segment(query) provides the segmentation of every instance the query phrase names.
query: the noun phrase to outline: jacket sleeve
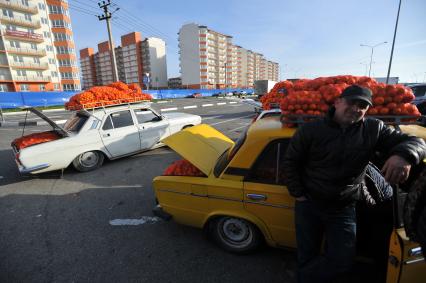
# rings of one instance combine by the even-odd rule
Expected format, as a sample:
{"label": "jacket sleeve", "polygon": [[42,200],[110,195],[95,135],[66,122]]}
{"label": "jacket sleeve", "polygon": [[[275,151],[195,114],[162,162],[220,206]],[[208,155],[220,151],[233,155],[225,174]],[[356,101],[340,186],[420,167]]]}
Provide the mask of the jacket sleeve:
{"label": "jacket sleeve", "polygon": [[410,135],[404,133],[386,125],[380,120],[379,128],[379,132],[378,143],[376,148],[379,152],[385,150],[391,155],[397,155],[402,157],[413,165],[419,164],[426,156],[426,145],[423,139]]}
{"label": "jacket sleeve", "polygon": [[301,174],[303,171],[303,166],[306,160],[309,146],[310,142],[306,128],[302,126],[296,132],[293,136],[289,144],[283,159],[282,165],[284,176],[285,181],[290,194],[294,197],[298,197],[305,196],[305,190],[302,184],[301,179]]}

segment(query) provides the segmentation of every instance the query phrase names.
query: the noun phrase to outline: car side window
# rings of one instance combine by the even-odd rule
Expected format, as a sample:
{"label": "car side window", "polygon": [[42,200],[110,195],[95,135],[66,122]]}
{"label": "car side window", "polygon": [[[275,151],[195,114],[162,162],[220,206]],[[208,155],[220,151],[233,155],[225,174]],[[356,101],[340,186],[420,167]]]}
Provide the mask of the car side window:
{"label": "car side window", "polygon": [[147,109],[135,109],[134,112],[136,116],[139,125],[140,124],[148,122],[157,121],[158,121],[158,116],[151,111],[153,110]]}
{"label": "car side window", "polygon": [[267,145],[255,162],[246,178],[246,181],[261,183],[272,184],[276,184],[283,185],[284,181],[281,164],[284,157],[285,152],[289,143],[290,139],[279,139],[281,140],[276,140]]}
{"label": "car side window", "polygon": [[134,125],[133,120],[131,114],[129,110],[125,110],[127,111],[122,111],[110,114],[106,120],[104,124],[102,130],[106,130],[124,127]]}

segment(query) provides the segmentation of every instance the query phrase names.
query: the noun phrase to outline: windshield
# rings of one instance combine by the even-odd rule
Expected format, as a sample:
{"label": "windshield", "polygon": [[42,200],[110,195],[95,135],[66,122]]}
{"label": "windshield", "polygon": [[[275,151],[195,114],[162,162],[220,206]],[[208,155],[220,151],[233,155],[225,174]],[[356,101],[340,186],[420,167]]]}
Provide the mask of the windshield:
{"label": "windshield", "polygon": [[216,178],[220,176],[220,175],[235,155],[239,150],[244,143],[246,139],[247,134],[247,130],[245,130],[237,140],[234,145],[234,146],[225,150],[220,156],[217,161],[213,172]]}
{"label": "windshield", "polygon": [[88,119],[89,118],[81,113],[77,113],[69,119],[67,121],[64,127],[64,130],[70,132],[78,133]]}

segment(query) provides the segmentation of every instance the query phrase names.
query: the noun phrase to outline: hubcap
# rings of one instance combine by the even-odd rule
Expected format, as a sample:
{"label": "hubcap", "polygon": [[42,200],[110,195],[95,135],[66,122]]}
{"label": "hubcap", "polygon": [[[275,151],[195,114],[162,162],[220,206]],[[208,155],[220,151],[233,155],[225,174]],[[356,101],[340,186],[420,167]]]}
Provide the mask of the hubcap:
{"label": "hubcap", "polygon": [[241,242],[247,239],[250,235],[250,230],[248,226],[242,221],[238,219],[232,218],[231,218],[224,220],[222,228],[224,236],[230,240],[234,242]]}
{"label": "hubcap", "polygon": [[97,154],[93,152],[88,152],[81,154],[79,158],[79,163],[84,167],[89,168],[94,166],[98,163],[99,159],[99,158]]}

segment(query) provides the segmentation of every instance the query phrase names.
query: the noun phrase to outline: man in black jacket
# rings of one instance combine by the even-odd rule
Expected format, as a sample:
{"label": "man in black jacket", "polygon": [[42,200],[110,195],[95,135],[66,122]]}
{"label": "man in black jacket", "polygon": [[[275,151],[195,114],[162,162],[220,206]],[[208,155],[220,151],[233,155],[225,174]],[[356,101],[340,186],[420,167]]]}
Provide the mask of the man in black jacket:
{"label": "man in black jacket", "polygon": [[[389,156],[383,167],[382,171],[387,181],[393,185],[407,180],[412,164],[418,164],[425,156],[426,145],[421,139],[401,133],[386,125],[380,120],[364,117],[368,109],[372,104],[372,92],[367,88],[354,85],[345,89],[325,118],[304,124],[298,128],[288,147],[283,163],[284,172],[290,194],[296,198],[295,211],[295,221],[298,252],[299,282],[330,282],[337,276],[349,270],[355,255],[356,227],[355,203],[359,198],[366,167],[377,150]],[[324,256],[320,255],[323,234],[326,242]]]}

